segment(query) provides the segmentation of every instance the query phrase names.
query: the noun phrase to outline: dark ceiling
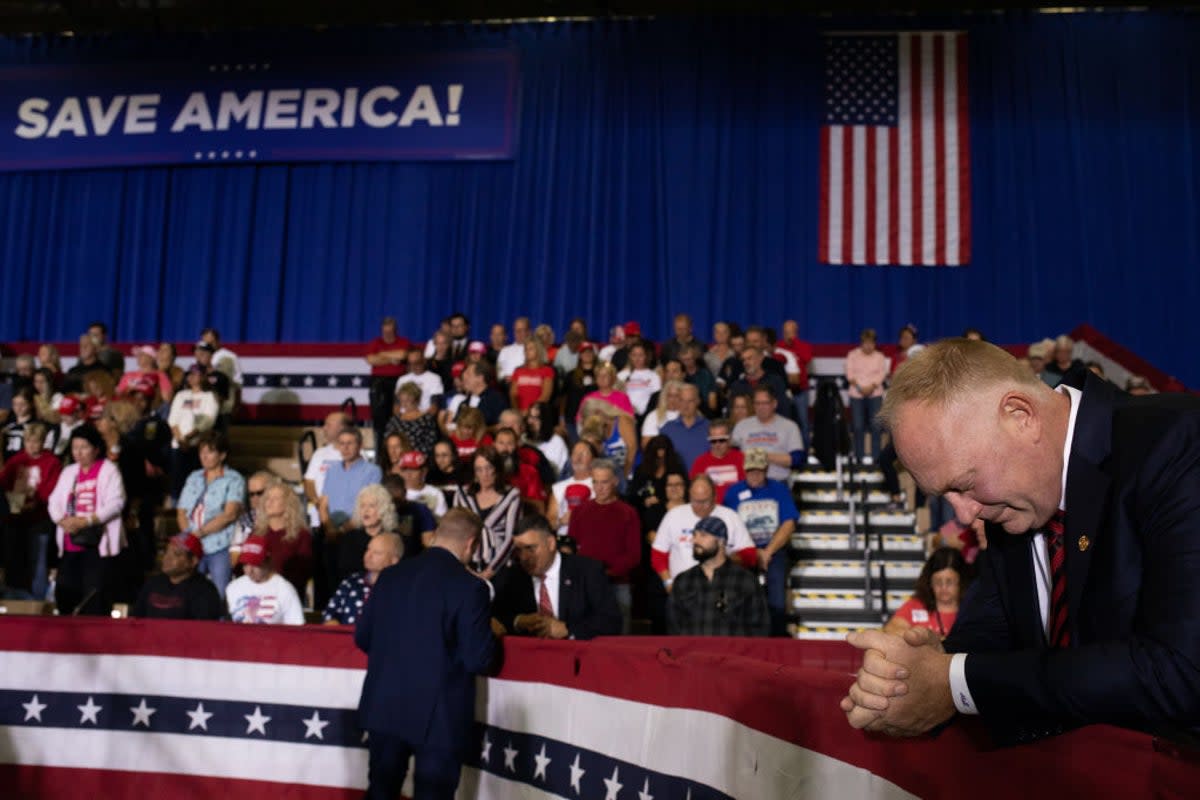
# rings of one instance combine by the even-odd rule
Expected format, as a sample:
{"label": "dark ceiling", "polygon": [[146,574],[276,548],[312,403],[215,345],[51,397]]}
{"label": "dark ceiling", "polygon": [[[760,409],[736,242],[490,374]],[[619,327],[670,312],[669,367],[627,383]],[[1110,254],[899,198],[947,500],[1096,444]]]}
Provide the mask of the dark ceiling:
{"label": "dark ceiling", "polygon": [[[564,18],[608,18],[703,14],[782,14],[937,12],[973,10],[1028,9],[1053,6],[1052,2],[1025,2],[1010,0],[986,0],[982,3],[942,0],[822,0],[785,3],[757,0],[487,0],[276,0],[0,0],[0,34],[77,32],[237,30],[263,27],[407,24],[419,22]],[[1131,3],[1090,0],[1086,8],[1125,8]],[[1152,3],[1158,7],[1178,4]]]}

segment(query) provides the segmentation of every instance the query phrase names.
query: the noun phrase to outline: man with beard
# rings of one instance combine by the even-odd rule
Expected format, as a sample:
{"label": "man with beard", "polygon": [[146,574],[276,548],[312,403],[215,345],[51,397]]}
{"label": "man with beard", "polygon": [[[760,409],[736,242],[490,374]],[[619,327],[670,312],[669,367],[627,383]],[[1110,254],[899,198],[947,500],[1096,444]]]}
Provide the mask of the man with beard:
{"label": "man with beard", "polygon": [[753,574],[728,559],[726,554],[727,528],[722,520],[714,516],[702,518],[695,526],[693,534],[693,552],[697,565],[679,575],[674,581],[668,604],[669,632],[674,635],[733,636],[767,636],[769,628],[769,614],[763,594]]}
{"label": "man with beard", "polygon": [[546,495],[544,485],[536,469],[522,460],[518,452],[519,443],[517,434],[512,428],[502,427],[495,434],[494,447],[503,459],[508,482],[520,491],[521,498],[540,513],[545,511]]}

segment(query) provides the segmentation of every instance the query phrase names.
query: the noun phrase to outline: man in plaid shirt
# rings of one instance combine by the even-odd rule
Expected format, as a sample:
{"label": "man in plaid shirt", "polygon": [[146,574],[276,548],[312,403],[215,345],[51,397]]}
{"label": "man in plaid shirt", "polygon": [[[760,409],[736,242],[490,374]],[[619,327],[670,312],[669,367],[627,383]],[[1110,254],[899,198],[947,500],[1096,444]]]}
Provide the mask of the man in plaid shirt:
{"label": "man in plaid shirt", "polygon": [[698,564],[682,573],[674,581],[669,600],[669,631],[676,635],[749,636],[767,636],[769,628],[769,616],[764,594],[753,574],[732,561],[726,556],[727,527],[719,517],[709,516],[699,520],[694,529],[693,552]]}

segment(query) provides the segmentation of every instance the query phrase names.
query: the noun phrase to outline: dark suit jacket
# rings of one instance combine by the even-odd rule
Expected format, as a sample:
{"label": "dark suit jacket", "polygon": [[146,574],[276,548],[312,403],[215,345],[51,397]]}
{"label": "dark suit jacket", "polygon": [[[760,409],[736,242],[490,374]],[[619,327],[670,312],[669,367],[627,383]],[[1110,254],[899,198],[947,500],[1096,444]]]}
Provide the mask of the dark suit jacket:
{"label": "dark suit jacket", "polygon": [[359,706],[359,723],[364,730],[384,732],[401,737],[418,750],[425,746],[463,754],[468,745],[475,709],[475,675],[486,672],[492,663],[496,645],[490,629],[489,591],[485,582],[473,575],[446,549],[435,547],[412,559],[405,559],[381,573],[355,629],[355,642],[368,656],[368,666]]}
{"label": "dark suit jacket", "polygon": [[[570,635],[576,639],[584,640],[603,635],[620,635],[622,628],[622,620],[613,589],[600,562],[585,557],[560,554],[561,564],[560,571],[559,604],[556,617],[566,624]],[[518,615],[538,612],[532,577],[518,566],[508,568],[503,579],[498,584],[493,614],[510,632],[514,630],[513,622]]]}
{"label": "dark suit jacket", "polygon": [[1037,600],[1034,565],[1028,535],[1011,535],[989,524],[988,549],[981,554],[979,578],[970,588],[946,645],[947,652],[967,652],[966,677],[973,699],[996,738],[1003,743],[1028,741],[1083,724],[1106,723],[1172,735],[1200,733],[1200,400],[1183,394],[1132,398],[1090,374],[1086,377],[1068,464],[1066,491],[1065,545],[1071,648],[1047,649]]}

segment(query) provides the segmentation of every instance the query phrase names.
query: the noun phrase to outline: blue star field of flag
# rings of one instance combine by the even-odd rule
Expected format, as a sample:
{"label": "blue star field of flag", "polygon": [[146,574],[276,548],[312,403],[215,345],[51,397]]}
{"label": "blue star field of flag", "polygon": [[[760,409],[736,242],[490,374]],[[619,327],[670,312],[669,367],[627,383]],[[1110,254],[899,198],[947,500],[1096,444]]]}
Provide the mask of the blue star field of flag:
{"label": "blue star field of flag", "polygon": [[897,124],[898,104],[898,63],[897,40],[896,36],[828,36],[825,41],[825,125],[842,125],[893,126]]}

